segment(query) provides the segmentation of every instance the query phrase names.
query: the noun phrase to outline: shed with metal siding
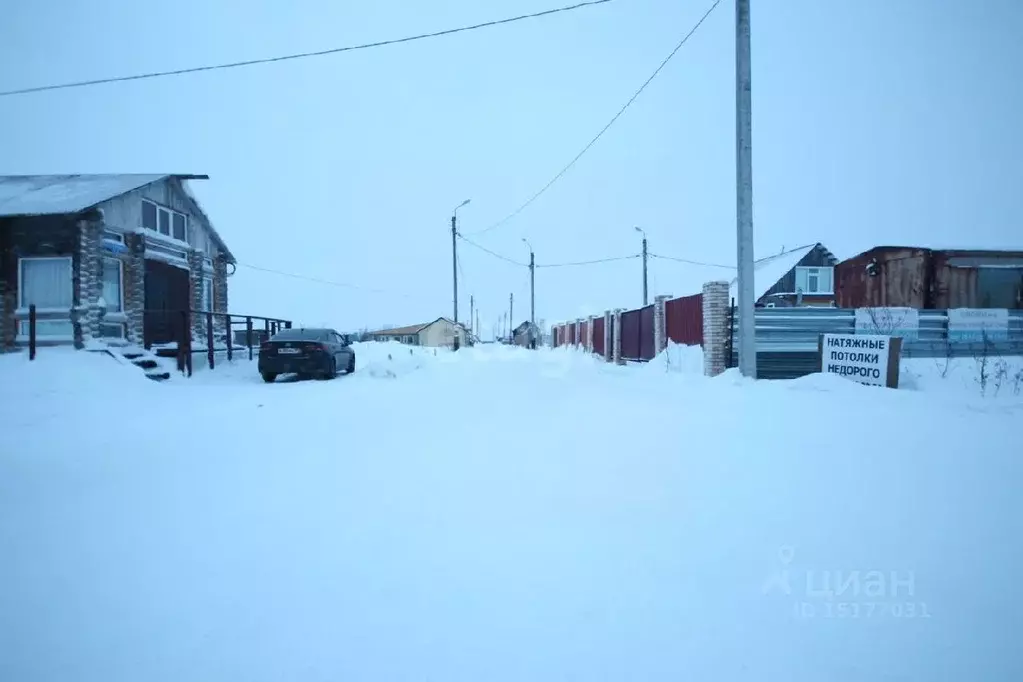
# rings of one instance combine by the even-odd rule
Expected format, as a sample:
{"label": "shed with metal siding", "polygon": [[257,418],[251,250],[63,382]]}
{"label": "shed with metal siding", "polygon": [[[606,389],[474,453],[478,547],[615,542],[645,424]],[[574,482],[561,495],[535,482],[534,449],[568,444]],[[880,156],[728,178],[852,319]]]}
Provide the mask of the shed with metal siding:
{"label": "shed with metal siding", "polygon": [[844,308],[888,306],[924,309],[957,308],[1020,308],[1023,285],[1023,252],[957,249],[935,250],[918,247],[881,246],[867,251],[839,263],[835,268],[837,306]]}

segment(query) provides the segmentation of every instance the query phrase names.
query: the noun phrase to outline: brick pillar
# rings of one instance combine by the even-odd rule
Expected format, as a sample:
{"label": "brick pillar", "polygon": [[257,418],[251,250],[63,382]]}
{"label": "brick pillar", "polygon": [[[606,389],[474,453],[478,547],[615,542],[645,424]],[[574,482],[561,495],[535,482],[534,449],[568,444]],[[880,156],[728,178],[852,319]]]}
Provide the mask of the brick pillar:
{"label": "brick pillar", "polygon": [[[190,250],[188,254],[190,291],[189,296],[189,304],[192,310],[205,312],[202,299],[203,291],[203,274],[204,253],[200,250]],[[191,333],[194,340],[201,345],[205,344],[206,334],[206,316],[202,314],[191,314]]]}
{"label": "brick pillar", "polygon": [[145,293],[145,240],[142,234],[135,233],[125,233],[125,245],[128,250],[127,258],[124,262],[124,307],[127,323],[127,339],[135,344],[142,345],[144,341],[143,331],[144,327]]}
{"label": "brick pillar", "polygon": [[77,282],[75,306],[72,314],[75,348],[82,348],[85,342],[100,337],[100,321],[105,312],[105,304],[101,305],[102,291],[103,259],[101,245],[103,226],[101,213],[87,219],[79,220],[78,257],[73,259],[74,281]]}
{"label": "brick pillar", "polygon": [[587,327],[586,350],[588,353],[592,353],[594,349],[594,323],[596,316],[588,316]]}
{"label": "brick pillar", "polygon": [[611,345],[613,318],[612,314],[610,310],[606,310],[603,317],[604,321],[604,342],[603,346],[604,350],[604,357],[605,361],[610,362],[612,358],[612,350]]}
{"label": "brick pillar", "polygon": [[[228,312],[227,260],[222,254],[214,260],[213,287],[213,312],[224,313]],[[226,338],[227,332],[225,328],[226,321],[223,317],[215,318],[214,325],[218,335]]]}
{"label": "brick pillar", "polygon": [[621,352],[621,315],[624,310],[619,308],[613,311],[613,317],[614,339],[612,354],[612,359],[615,364],[625,365]]}
{"label": "brick pillar", "polygon": [[703,284],[702,299],[703,335],[704,374],[708,376],[715,376],[723,372],[726,368],[726,360],[727,330],[729,307],[729,283],[725,281],[715,281]]}
{"label": "brick pillar", "polygon": [[665,308],[665,302],[673,297],[670,295],[660,295],[655,297],[654,302],[654,325],[655,347],[655,356],[658,355],[666,349],[667,345],[666,317]]}

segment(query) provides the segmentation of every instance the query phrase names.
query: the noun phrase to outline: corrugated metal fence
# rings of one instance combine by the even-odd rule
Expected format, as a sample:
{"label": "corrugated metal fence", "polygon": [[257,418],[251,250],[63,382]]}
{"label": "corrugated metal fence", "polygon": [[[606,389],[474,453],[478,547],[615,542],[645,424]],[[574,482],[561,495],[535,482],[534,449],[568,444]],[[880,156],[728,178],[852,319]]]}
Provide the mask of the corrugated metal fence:
{"label": "corrugated metal fence", "polygon": [[[794,378],[816,372],[818,341],[820,333],[855,334],[855,309],[808,308],[758,308],[755,313],[758,378],[767,379]],[[903,338],[902,358],[945,358],[1008,355],[1023,355],[1023,310],[1010,310],[1008,337],[1003,340],[975,341],[949,341],[947,310],[919,310],[919,329],[915,338]],[[738,364],[737,350],[732,344],[731,367]],[[737,316],[733,314],[733,335],[737,337],[738,330]]]}

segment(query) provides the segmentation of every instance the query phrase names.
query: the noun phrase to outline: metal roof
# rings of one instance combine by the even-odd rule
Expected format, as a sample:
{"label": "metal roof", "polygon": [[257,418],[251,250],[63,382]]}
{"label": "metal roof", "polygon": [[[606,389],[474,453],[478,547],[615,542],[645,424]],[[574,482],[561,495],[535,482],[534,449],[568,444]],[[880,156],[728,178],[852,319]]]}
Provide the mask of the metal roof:
{"label": "metal roof", "polygon": [[[754,300],[758,301],[780,280],[817,246],[817,244],[811,244],[758,260],[754,264]],[[730,292],[730,297],[738,299],[738,290],[737,277],[731,281]]]}
{"label": "metal roof", "polygon": [[46,175],[0,176],[0,217],[56,215],[77,213],[113,198],[170,176],[170,174],[91,174],[87,175]]}
{"label": "metal roof", "polygon": [[[37,216],[75,214],[142,187],[169,178],[176,178],[182,181],[194,179],[208,179],[208,175],[165,174],[101,174],[0,176],[0,217]],[[180,183],[187,198],[205,219],[208,228],[221,247],[230,262],[235,262],[234,257],[185,182]]]}

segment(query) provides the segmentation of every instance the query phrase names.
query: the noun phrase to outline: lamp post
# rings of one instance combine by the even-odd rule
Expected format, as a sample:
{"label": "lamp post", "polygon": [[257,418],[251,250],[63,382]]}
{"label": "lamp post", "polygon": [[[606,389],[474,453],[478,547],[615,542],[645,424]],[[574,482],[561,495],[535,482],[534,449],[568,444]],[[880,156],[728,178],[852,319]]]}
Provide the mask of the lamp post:
{"label": "lamp post", "polygon": [[[470,203],[470,199],[466,199],[453,210],[451,218],[451,233],[453,260],[452,262],[453,272],[453,291],[454,323],[458,325],[458,278],[457,255],[457,211]],[[453,343],[454,350],[459,350],[459,340],[457,332]]]}

